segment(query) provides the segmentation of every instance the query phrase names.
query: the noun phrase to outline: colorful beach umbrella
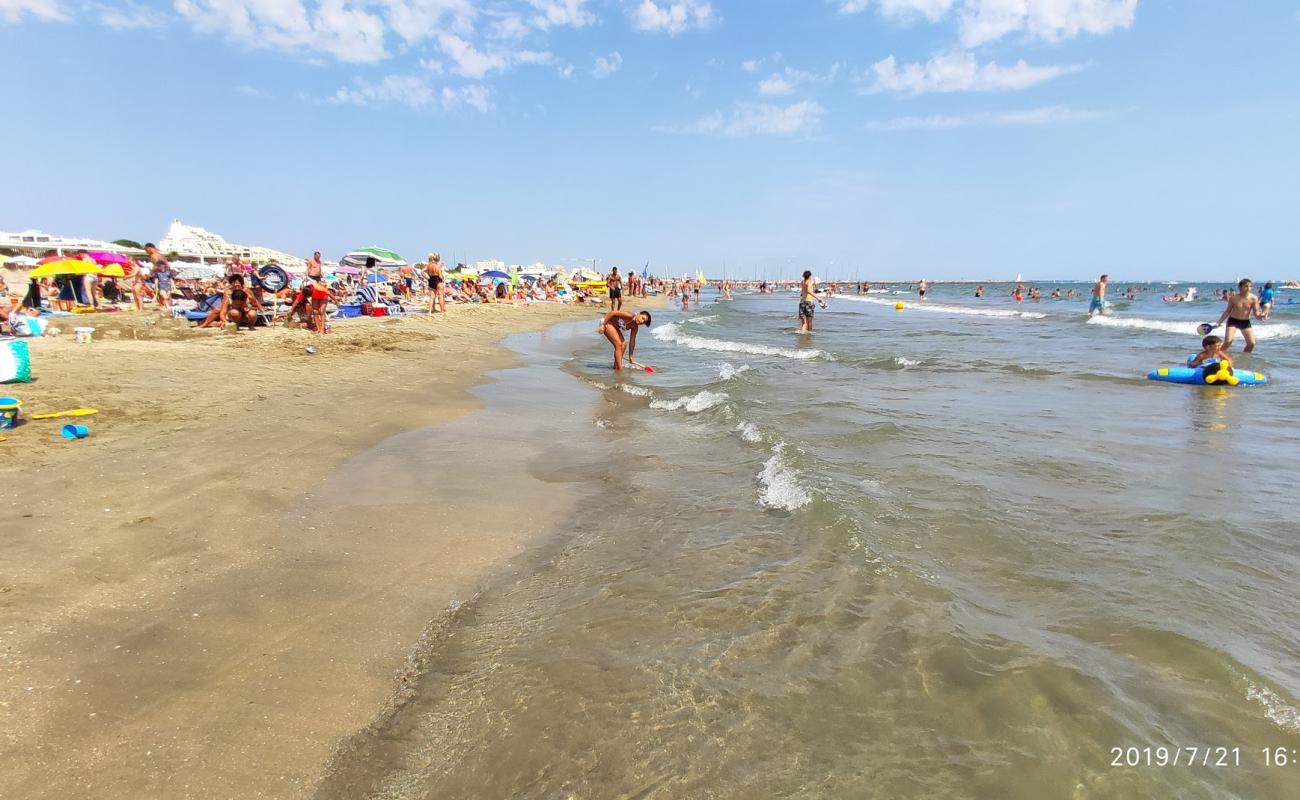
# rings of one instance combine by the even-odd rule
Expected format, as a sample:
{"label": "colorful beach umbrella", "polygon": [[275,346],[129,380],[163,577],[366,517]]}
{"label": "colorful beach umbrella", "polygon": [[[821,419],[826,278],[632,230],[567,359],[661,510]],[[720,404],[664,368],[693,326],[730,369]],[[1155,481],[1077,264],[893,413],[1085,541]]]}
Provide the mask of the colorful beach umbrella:
{"label": "colorful beach umbrella", "polygon": [[497,270],[491,270],[481,273],[480,277],[495,278],[506,279],[510,277],[507,273]]}
{"label": "colorful beach umbrella", "polygon": [[376,268],[389,269],[406,266],[407,262],[400,255],[393,251],[377,247],[365,247],[352,251],[340,259],[340,265],[347,266],[365,268],[369,258],[375,258]]}
{"label": "colorful beach umbrella", "polygon": [[71,259],[61,259],[57,260],[44,262],[30,273],[29,277],[36,278],[54,277],[60,275],[73,275],[92,274],[100,272],[101,267],[95,263]]}
{"label": "colorful beach umbrella", "polygon": [[128,258],[122,254],[103,251],[91,251],[87,255],[97,263],[103,265],[111,264],[126,265],[130,263]]}

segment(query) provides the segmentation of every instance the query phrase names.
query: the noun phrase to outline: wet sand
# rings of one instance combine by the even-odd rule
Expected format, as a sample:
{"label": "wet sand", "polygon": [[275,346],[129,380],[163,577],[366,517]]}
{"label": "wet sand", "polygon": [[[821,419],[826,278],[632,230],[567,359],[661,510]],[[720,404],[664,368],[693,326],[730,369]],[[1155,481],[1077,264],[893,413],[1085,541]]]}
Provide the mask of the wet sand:
{"label": "wet sand", "polygon": [[[61,421],[28,421],[8,436],[0,510],[5,549],[0,588],[0,797],[298,797],[310,792],[337,740],[368,725],[388,700],[403,662],[429,624],[522,554],[550,507],[536,496],[529,515],[515,514],[473,487],[472,475],[501,465],[458,446],[447,468],[461,477],[439,505],[393,507],[326,481],[345,460],[394,435],[465,415],[480,405],[466,390],[514,359],[497,344],[506,334],[597,315],[599,309],[540,306],[454,308],[449,317],[349,321],[327,337],[280,329],[239,334],[196,332],[142,315],[98,316],[95,344],[77,346],[70,336],[34,344],[34,383],[12,387],[30,413],[85,406],[98,408],[87,440],[67,443],[56,434]],[[440,475],[400,477],[437,487]]]}

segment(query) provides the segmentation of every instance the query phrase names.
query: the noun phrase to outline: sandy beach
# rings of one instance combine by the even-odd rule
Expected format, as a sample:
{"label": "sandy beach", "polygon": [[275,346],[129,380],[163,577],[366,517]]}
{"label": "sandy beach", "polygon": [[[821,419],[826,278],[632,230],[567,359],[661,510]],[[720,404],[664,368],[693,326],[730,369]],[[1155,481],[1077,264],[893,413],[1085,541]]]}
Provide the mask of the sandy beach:
{"label": "sandy beach", "polygon": [[539,305],[455,307],[447,317],[349,321],[327,336],[277,328],[239,334],[194,331],[151,315],[100,315],[94,344],[80,346],[69,336],[35,343],[33,383],[11,387],[29,414],[78,407],[97,407],[88,440],[65,442],[56,432],[64,420],[25,421],[3,445],[7,460],[0,525],[5,532],[6,560],[0,579],[0,716],[4,718],[0,794],[9,797],[298,797],[310,791],[337,740],[369,724],[391,693],[402,662],[428,624],[522,552],[546,507],[524,519],[458,491],[443,492],[441,509],[398,510],[354,508],[348,521],[319,534],[307,493],[345,460],[387,437],[466,415],[479,404],[466,390],[513,359],[498,343],[505,335],[598,315],[598,308]]}

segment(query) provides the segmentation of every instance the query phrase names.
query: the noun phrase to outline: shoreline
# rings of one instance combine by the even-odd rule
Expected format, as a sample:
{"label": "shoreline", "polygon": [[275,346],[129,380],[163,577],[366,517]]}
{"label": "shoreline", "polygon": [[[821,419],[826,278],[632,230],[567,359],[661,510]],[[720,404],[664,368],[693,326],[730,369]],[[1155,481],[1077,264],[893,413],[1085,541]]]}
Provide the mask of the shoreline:
{"label": "shoreline", "polygon": [[394,678],[438,609],[448,609],[524,550],[535,518],[516,525],[509,507],[492,514],[446,514],[431,525],[426,510],[373,509],[344,492],[313,492],[376,447],[483,409],[470,389],[493,381],[490,371],[522,365],[501,343],[506,337],[596,315],[597,307],[486,307],[453,311],[450,319],[364,320],[324,337],[280,329],[236,335],[201,335],[163,343],[114,338],[78,346],[68,337],[43,344],[34,357],[34,383],[17,387],[25,413],[77,406],[99,407],[88,441],[59,440],[56,421],[26,421],[6,442],[23,472],[2,491],[12,564],[0,580],[0,623],[5,657],[0,702],[8,720],[0,748],[19,767],[0,779],[0,793],[28,796],[294,797],[311,793],[338,741],[372,724],[393,693]]}

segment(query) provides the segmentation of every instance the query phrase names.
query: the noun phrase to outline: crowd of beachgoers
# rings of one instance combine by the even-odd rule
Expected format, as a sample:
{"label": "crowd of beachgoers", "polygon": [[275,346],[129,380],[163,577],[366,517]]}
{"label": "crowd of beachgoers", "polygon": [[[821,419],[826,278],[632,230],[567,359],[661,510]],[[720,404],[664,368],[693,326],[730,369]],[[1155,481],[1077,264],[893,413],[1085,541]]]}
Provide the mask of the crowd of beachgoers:
{"label": "crowd of beachgoers", "polygon": [[[623,296],[642,297],[667,291],[670,281],[633,272],[598,274],[585,270],[510,271],[476,271],[464,265],[445,267],[439,254],[432,253],[418,266],[374,257],[358,259],[354,265],[324,263],[318,251],[300,268],[247,264],[235,257],[219,265],[174,265],[150,243],[143,259],[82,251],[43,259],[11,259],[0,263],[0,308],[4,308],[5,333],[37,337],[57,330],[48,325],[50,317],[150,309],[192,322],[195,328],[246,328],[285,323],[325,333],[339,318],[443,313],[449,305],[487,303],[569,303],[606,304]],[[58,269],[58,273],[42,275],[41,266]]]}

